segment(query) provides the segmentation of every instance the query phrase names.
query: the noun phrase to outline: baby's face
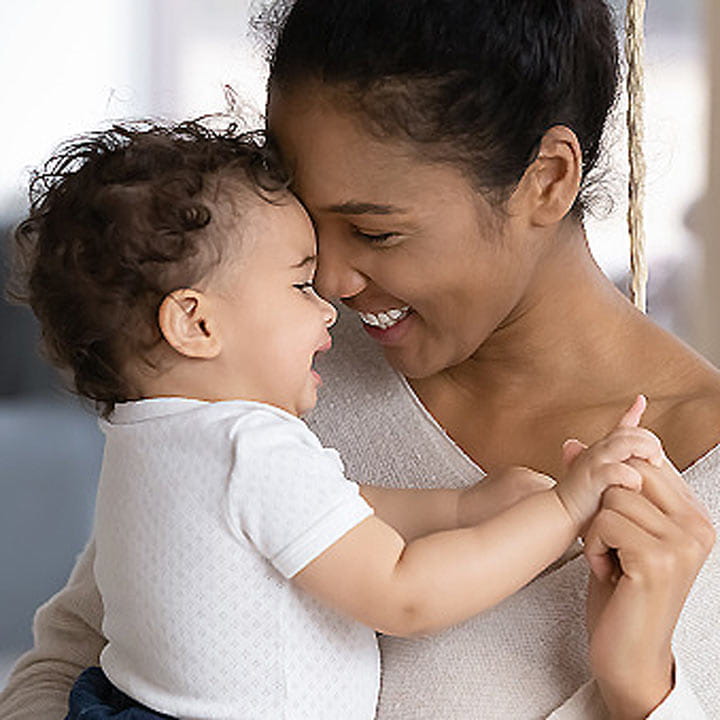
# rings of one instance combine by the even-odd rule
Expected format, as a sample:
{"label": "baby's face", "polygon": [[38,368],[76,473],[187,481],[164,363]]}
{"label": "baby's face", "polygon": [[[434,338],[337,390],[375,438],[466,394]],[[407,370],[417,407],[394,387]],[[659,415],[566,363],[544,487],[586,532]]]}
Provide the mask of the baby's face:
{"label": "baby's face", "polygon": [[209,291],[214,295],[222,340],[218,370],[222,375],[222,383],[231,382],[228,397],[266,402],[296,415],[306,412],[316,404],[320,376],[311,368],[315,353],[329,350],[331,341],[327,328],[335,321],[336,311],[330,304],[315,294],[312,284],[316,265],[316,239],[310,220],[303,208],[291,195],[276,205],[259,200],[256,208],[245,218],[241,249],[237,257],[214,272]]}

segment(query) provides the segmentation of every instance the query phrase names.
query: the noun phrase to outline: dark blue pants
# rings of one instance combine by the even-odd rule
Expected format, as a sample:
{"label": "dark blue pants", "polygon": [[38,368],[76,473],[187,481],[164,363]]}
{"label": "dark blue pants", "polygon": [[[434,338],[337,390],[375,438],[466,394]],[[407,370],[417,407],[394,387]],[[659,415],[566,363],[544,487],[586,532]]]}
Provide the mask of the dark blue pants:
{"label": "dark blue pants", "polygon": [[123,693],[110,683],[100,667],[91,667],[83,672],[76,681],[71,691],[69,701],[69,712],[64,720],[106,720],[110,718],[118,720],[168,720],[169,716],[155,712],[144,706]]}

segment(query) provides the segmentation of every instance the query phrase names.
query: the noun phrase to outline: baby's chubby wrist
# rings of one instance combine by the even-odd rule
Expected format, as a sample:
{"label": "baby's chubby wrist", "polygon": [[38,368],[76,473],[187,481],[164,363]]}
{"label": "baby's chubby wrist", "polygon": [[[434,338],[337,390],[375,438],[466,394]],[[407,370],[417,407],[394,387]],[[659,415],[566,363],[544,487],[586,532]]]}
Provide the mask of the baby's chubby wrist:
{"label": "baby's chubby wrist", "polygon": [[584,526],[586,526],[591,516],[587,513],[583,513],[579,505],[575,503],[570,494],[560,483],[553,488],[548,490],[548,494],[553,498],[556,509],[557,521],[565,524],[568,529],[572,529],[575,536],[579,536]]}
{"label": "baby's chubby wrist", "polygon": [[553,490],[559,503],[560,503],[568,521],[574,526],[579,534],[582,528],[585,527],[599,508],[601,493],[596,494],[595,497],[589,497],[589,492],[584,494],[570,483],[561,481]]}
{"label": "baby's chubby wrist", "polygon": [[474,486],[459,491],[457,499],[457,509],[458,527],[470,527],[480,523],[507,509],[530,495],[555,487],[555,479],[525,467],[509,466],[492,472]]}

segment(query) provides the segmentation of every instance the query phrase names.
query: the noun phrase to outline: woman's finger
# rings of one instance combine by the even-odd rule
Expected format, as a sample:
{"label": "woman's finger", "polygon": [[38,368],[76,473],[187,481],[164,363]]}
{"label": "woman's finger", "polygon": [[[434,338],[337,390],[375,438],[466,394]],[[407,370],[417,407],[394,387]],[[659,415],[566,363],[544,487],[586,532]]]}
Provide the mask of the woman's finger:
{"label": "woman's finger", "polygon": [[615,551],[620,562],[623,574],[632,577],[636,571],[637,562],[633,562],[633,558],[648,556],[656,551],[661,544],[654,536],[646,532],[631,520],[616,511],[608,509],[601,509],[594,519],[585,537],[584,544],[584,554],[593,573],[602,582],[608,581],[616,570],[611,551]]}
{"label": "woman's finger", "polygon": [[601,508],[613,511],[626,518],[646,532],[659,539],[666,539],[681,532],[675,523],[647,498],[636,492],[620,487],[613,487],[606,489],[601,502]]}
{"label": "woman's finger", "polygon": [[658,469],[643,461],[631,460],[626,463],[642,474],[643,480],[642,494],[671,520],[682,532],[681,542],[690,555],[698,552],[703,555],[707,555],[715,544],[716,533],[709,513],[692,491],[671,463],[666,462],[662,468]]}
{"label": "woman's finger", "polygon": [[694,517],[699,513],[702,518],[709,522],[710,518],[709,513],[702,503],[668,459],[658,468],[638,458],[626,460],[626,464],[633,468],[643,476],[643,485],[642,494],[666,514],[678,517]]}
{"label": "woman's finger", "polygon": [[[716,534],[712,523],[693,509],[667,514],[648,498],[630,491],[615,487],[604,491],[601,509],[585,535],[585,546],[589,564],[600,580],[608,579],[608,567],[613,567],[615,558],[619,559],[624,574],[630,574],[634,567],[637,572],[653,573],[653,579],[658,580],[654,571],[658,567],[687,568],[694,575],[702,565],[715,543]],[[638,538],[645,538],[646,544],[651,539],[655,544],[652,556],[643,556],[644,549]],[[603,553],[607,553],[607,559],[597,558]]]}

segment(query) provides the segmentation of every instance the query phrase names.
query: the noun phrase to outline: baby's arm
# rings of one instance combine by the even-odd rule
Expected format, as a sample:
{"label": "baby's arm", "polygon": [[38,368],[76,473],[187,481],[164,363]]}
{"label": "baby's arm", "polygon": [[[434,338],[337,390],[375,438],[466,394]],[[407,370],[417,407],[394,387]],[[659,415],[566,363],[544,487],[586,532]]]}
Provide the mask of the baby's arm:
{"label": "baby's arm", "polygon": [[404,539],[408,541],[436,532],[474,526],[505,510],[530,494],[553,488],[556,482],[548,476],[523,467],[508,467],[490,473],[473,486],[461,489],[400,489],[371,486],[360,486],[360,493],[374,509],[375,515],[397,530]]}
{"label": "baby's arm", "polygon": [[295,576],[298,585],[325,603],[384,633],[405,636],[429,633],[459,622],[490,607],[519,589],[562,553],[596,511],[603,490],[614,483],[639,490],[641,476],[623,462],[633,456],[659,463],[663,450],[656,437],[644,430],[622,426],[577,458],[557,488],[532,494],[479,526],[436,533],[407,543],[395,529],[377,517],[369,518],[348,533]]}
{"label": "baby's arm", "polygon": [[396,530],[375,516],[368,518],[322,554],[294,577],[299,586],[325,603],[386,634],[409,636],[430,633],[461,621],[490,607],[518,589],[559,556],[577,535],[577,528],[554,491],[544,491],[533,495],[477,527],[440,532],[406,543]]}
{"label": "baby's arm", "polygon": [[[361,485],[360,492],[374,510],[377,516],[395,529],[407,542],[438,531],[474,526],[509,508],[520,500],[534,493],[555,487],[555,479],[525,467],[509,466],[489,473],[475,485],[461,489],[400,489]],[[637,425],[646,407],[646,399],[640,395],[619,422],[618,427],[633,427]]]}

